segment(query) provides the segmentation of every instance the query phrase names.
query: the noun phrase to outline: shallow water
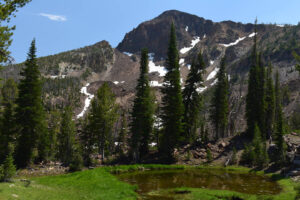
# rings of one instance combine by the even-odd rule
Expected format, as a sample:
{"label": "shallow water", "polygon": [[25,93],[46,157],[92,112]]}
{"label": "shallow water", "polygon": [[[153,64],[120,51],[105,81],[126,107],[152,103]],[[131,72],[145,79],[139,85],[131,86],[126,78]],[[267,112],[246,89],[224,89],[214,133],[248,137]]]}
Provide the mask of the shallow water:
{"label": "shallow water", "polygon": [[[244,173],[230,172],[220,169],[187,169],[185,170],[164,170],[142,171],[126,173],[117,175],[120,180],[138,186],[137,192],[141,195],[143,199],[158,199],[156,197],[149,195],[149,192],[158,191],[156,190],[182,187],[201,188],[223,190],[227,190],[250,194],[255,194],[260,195],[265,194],[274,195],[280,193],[281,189],[279,185],[274,181],[272,181],[269,177],[252,173]],[[164,198],[160,195],[159,199],[173,199],[171,198]]]}

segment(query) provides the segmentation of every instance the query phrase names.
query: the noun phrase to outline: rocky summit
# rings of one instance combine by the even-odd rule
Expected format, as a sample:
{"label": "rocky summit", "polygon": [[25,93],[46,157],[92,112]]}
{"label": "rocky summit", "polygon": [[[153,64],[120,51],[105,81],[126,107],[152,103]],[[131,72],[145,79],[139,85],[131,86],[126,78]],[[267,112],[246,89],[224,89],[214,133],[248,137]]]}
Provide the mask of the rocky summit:
{"label": "rocky summit", "polygon": [[[90,101],[99,87],[105,82],[109,83],[117,97],[117,102],[124,108],[130,108],[134,97],[136,83],[139,73],[140,50],[146,46],[149,50],[150,59],[149,64],[151,83],[159,102],[161,98],[160,90],[166,71],[164,67],[166,57],[170,26],[173,22],[176,28],[177,46],[179,50],[182,81],[182,88],[193,59],[198,53],[202,51],[206,65],[204,88],[198,88],[209,102],[219,68],[221,58],[226,55],[226,69],[230,79],[230,135],[245,131],[246,123],[244,119],[245,111],[245,98],[247,91],[247,83],[249,67],[249,61],[253,44],[254,30],[254,24],[246,24],[230,21],[215,22],[190,14],[174,10],[165,12],[153,19],[142,23],[125,35],[124,39],[114,49],[107,41],[102,41],[93,45],[45,57],[38,58],[38,63],[44,78],[43,93],[43,99],[48,107],[64,105],[71,102],[77,105],[76,118],[83,116],[89,107]],[[300,26],[268,24],[258,24],[257,31],[258,49],[262,54],[265,65],[272,64],[274,73],[278,70],[281,76],[280,81],[283,89],[282,96],[285,115],[289,121],[292,116],[300,112],[299,101],[300,82],[298,73],[295,69],[296,62],[292,56],[292,52],[300,53]],[[18,81],[20,69],[24,66],[20,64],[6,66],[1,72],[1,76],[4,80],[11,76]],[[206,104],[206,112],[209,108],[209,104]]]}

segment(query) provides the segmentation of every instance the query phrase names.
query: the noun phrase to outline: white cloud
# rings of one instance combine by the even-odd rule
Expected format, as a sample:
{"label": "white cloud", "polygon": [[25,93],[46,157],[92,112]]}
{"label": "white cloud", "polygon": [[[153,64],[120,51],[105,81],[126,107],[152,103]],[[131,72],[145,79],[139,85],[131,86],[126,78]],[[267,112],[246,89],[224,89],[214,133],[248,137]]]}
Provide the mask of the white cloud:
{"label": "white cloud", "polygon": [[60,15],[56,15],[44,13],[40,13],[39,15],[44,17],[48,17],[47,18],[53,21],[62,21],[60,22],[64,21],[67,21],[67,18],[64,16]]}

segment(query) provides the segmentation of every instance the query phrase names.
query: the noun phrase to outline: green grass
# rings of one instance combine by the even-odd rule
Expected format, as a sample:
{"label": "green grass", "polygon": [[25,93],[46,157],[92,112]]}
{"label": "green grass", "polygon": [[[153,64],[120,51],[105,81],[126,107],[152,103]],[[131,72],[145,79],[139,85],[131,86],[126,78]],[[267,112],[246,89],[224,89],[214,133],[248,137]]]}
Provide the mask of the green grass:
{"label": "green grass", "polygon": [[0,200],[4,200],[17,199],[12,195],[17,195],[18,199],[27,200],[98,200],[120,199],[129,200],[136,199],[137,195],[134,191],[137,187],[119,181],[116,177],[111,174],[104,168],[97,168],[97,169],[63,175],[57,176],[50,176],[46,177],[32,178],[32,183],[26,188],[23,183],[17,180],[15,183],[4,183],[0,184]]}
{"label": "green grass", "polygon": [[[30,178],[31,183],[27,188],[21,180],[17,180],[13,183],[0,183],[0,200],[20,199],[25,200],[82,200],[86,199],[91,200],[115,200],[119,199],[124,200],[130,200],[137,199],[137,194],[135,193],[136,187],[120,181],[113,175],[110,173],[121,173],[130,171],[160,169],[179,169],[194,168],[196,167],[177,165],[120,165],[122,166],[105,167],[79,172],[56,176],[34,177]],[[199,188],[182,188],[159,191],[155,191],[152,193],[170,193],[170,195],[174,195],[174,193],[185,193],[183,194],[176,194],[174,198],[181,199],[194,200],[198,199],[205,200],[218,200],[222,199],[227,200],[234,199],[231,197],[238,197],[245,200],[258,200],[262,199],[283,200],[294,200],[297,194],[295,187],[300,184],[295,183],[289,179],[283,179],[275,175],[270,175],[282,186],[283,190],[279,195],[273,196],[260,196],[244,194],[232,191],[203,189]],[[198,166],[195,168],[216,169],[221,169],[239,173],[248,173],[253,171],[251,169],[237,166],[222,167],[215,166]],[[261,172],[253,172],[256,173],[263,173]]]}

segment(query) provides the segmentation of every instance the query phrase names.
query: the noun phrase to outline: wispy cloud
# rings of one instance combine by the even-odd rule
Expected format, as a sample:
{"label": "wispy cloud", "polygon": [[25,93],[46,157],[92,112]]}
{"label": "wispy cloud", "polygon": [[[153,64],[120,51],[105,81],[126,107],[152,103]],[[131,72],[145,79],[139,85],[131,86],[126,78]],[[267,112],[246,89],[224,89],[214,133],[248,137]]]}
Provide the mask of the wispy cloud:
{"label": "wispy cloud", "polygon": [[67,18],[64,16],[60,15],[56,15],[44,13],[40,13],[39,15],[45,17],[46,17],[51,20],[54,21],[59,21],[64,22],[62,21],[67,21]]}

